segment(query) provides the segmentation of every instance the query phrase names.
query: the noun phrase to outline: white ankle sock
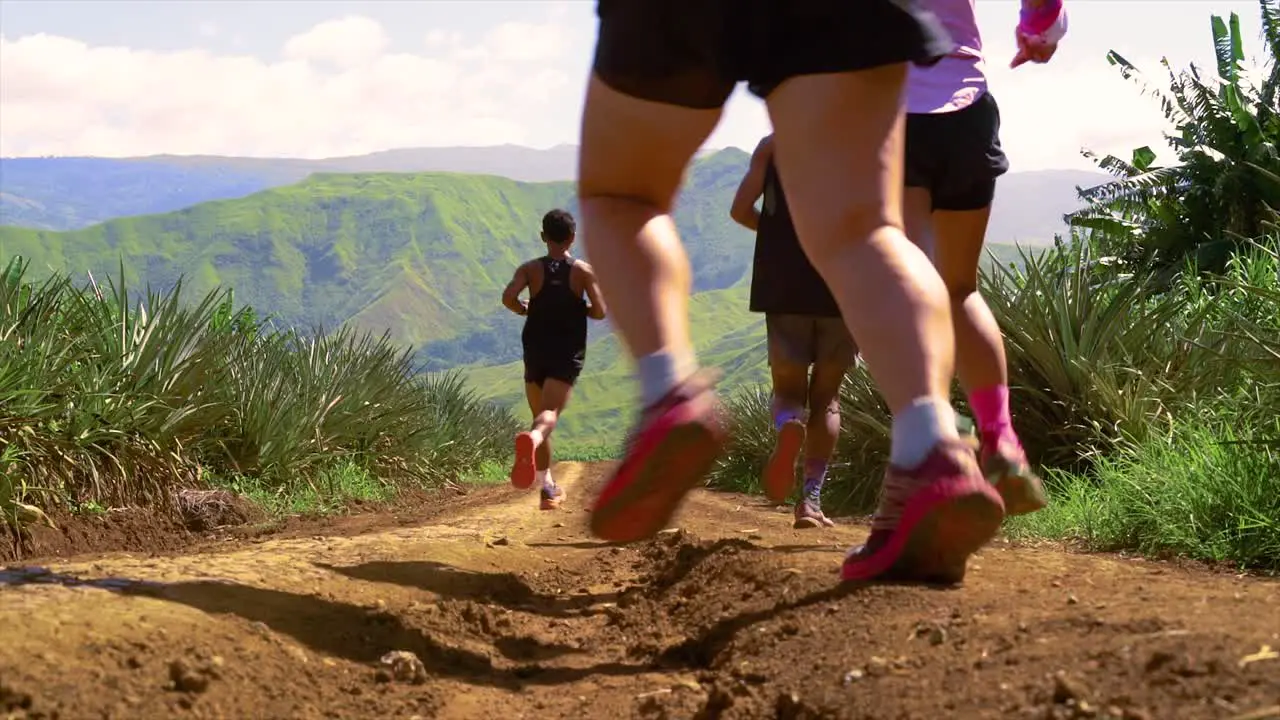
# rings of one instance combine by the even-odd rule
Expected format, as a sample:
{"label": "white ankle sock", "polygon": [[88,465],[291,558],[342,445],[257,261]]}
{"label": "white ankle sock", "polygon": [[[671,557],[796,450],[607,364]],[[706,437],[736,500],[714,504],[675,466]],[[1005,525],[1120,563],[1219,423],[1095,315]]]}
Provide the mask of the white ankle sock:
{"label": "white ankle sock", "polygon": [[894,415],[892,430],[892,441],[890,462],[896,467],[910,469],[920,465],[939,442],[945,439],[958,439],[954,409],[948,403],[934,398],[924,397],[917,399]]}
{"label": "white ankle sock", "polygon": [[551,477],[550,470],[541,470],[535,472],[535,484],[539,489],[553,482]]}

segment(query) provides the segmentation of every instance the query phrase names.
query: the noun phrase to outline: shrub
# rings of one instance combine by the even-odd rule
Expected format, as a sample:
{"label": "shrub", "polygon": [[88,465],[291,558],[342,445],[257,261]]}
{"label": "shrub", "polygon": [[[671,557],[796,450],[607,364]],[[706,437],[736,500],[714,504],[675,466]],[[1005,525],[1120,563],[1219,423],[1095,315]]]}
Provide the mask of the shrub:
{"label": "shrub", "polygon": [[503,458],[516,425],[510,414],[476,398],[455,374],[418,376],[408,354],[387,339],[344,328],[332,334],[265,331],[251,310],[234,307],[230,292],[213,292],[196,302],[185,301],[180,284],[168,292],[132,295],[122,281],[79,288],[63,275],[37,283],[26,282],[26,266],[13,260],[0,275],[0,508],[10,507],[27,497],[111,506],[172,503],[174,487],[193,487],[207,482],[250,483],[262,493],[289,493],[301,488],[322,496],[349,485],[322,480],[364,474],[381,482],[439,485]]}

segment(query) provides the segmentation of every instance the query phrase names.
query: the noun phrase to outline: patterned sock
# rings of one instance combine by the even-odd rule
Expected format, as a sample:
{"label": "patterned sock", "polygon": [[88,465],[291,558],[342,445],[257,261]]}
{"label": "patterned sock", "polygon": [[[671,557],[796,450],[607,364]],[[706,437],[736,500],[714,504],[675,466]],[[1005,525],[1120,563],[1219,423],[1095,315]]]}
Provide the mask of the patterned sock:
{"label": "patterned sock", "polygon": [[783,425],[792,420],[802,420],[803,411],[799,409],[786,407],[775,406],[773,413],[773,421],[775,431],[781,429]]}
{"label": "patterned sock", "polygon": [[805,500],[816,508],[820,505],[821,495],[828,467],[828,461],[824,459],[806,459],[804,470],[804,483],[803,492]]}

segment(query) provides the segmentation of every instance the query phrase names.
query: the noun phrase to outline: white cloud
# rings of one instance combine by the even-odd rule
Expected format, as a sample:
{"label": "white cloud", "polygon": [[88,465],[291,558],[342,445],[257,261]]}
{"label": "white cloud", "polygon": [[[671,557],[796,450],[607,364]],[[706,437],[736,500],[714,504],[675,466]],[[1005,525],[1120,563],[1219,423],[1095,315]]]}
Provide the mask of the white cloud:
{"label": "white cloud", "polygon": [[556,100],[570,80],[558,67],[558,25],[501,24],[470,45],[457,35],[437,33],[414,52],[393,52],[383,27],[367,17],[348,17],[321,23],[284,43],[278,60],[270,61],[246,55],[220,55],[197,49],[171,52],[88,45],[75,39],[41,34],[12,39],[0,35],[0,155],[87,155],[120,156],[162,153],[319,157],[365,153],[388,148],[433,145],[537,144],[526,120],[557,111]]}
{"label": "white cloud", "polygon": [[361,16],[348,16],[343,18],[321,22],[309,30],[288,39],[284,45],[282,54],[285,59],[321,63],[331,63],[338,68],[345,70],[364,66],[376,60],[386,51],[390,41],[383,27],[377,21]]}
{"label": "white cloud", "polygon": [[[219,54],[197,49],[165,52],[97,45],[47,34],[10,38],[0,35],[0,155],[204,153],[315,157],[355,154],[397,147],[515,143],[543,147],[577,140],[583,86],[594,42],[593,4],[563,1],[542,4],[544,22],[468,23],[438,20],[393,46],[387,27],[362,15],[334,18],[281,41],[278,54],[258,58],[232,50]],[[1015,170],[1092,166],[1078,154],[1081,147],[1124,154],[1137,145],[1159,143],[1163,120],[1157,108],[1103,60],[1107,48],[1115,47],[1162,83],[1157,53],[1168,50],[1175,65],[1208,59],[1207,15],[1221,4],[1174,3],[1149,33],[1124,33],[1122,28],[1152,21],[1149,2],[1078,3],[1072,29],[1052,64],[1008,70],[1014,47],[1008,25],[1016,16],[1016,2],[979,3],[992,87],[1002,107],[1004,143]],[[770,126],[763,104],[739,89],[708,146],[752,148]],[[219,36],[248,47],[243,28],[215,16]],[[1250,38],[1257,35],[1253,6],[1238,4]],[[458,32],[466,24],[483,28],[479,35]]]}

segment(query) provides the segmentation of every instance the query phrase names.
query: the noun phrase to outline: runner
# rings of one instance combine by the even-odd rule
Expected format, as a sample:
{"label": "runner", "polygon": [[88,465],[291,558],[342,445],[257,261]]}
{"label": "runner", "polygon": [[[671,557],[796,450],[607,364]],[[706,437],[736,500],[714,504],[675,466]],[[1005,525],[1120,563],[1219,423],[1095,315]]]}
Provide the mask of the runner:
{"label": "runner", "polygon": [[[839,390],[846,373],[857,361],[858,348],[845,325],[835,299],[800,247],[773,160],[773,135],[760,141],[733,201],[731,216],[736,222],[757,233],[751,283],[750,311],[765,313],[768,358],[772,381],[772,416],[777,437],[775,449],[765,468],[763,485],[767,496],[775,502],[784,502],[793,490],[797,457],[804,448],[804,483],[801,497],[795,507],[795,528],[800,529],[834,526],[821,510],[821,493],[840,428]],[[763,196],[762,213],[754,205]]]}
{"label": "runner", "polygon": [[[999,140],[1000,115],[996,101],[988,89],[974,0],[928,0],[959,48],[932,68],[913,68],[909,76],[907,99],[904,212],[909,237],[931,255],[950,293],[956,340],[956,370],[975,416],[981,446],[980,463],[985,474],[999,488],[1008,514],[1024,514],[1041,509],[1048,503],[1040,479],[1033,473],[1011,421],[1005,352],[999,326],[978,290],[978,270],[997,180],[1010,167]],[[1017,34],[1020,50],[1012,65],[1048,62],[1067,29],[1067,17],[1060,0],[1024,3]]]}
{"label": "runner", "polygon": [[954,338],[946,287],[927,256],[904,236],[901,212],[903,133],[902,93],[909,62],[934,63],[953,48],[938,19],[914,0],[600,0],[597,46],[584,106],[577,190],[589,249],[614,321],[637,365],[643,411],[625,455],[593,504],[591,528],[595,536],[618,542],[650,537],[665,526],[690,489],[703,479],[724,445],[724,427],[710,373],[699,371],[688,333],[690,270],[670,213],[689,161],[717,124],[724,104],[740,79],[766,101],[775,129],[775,157],[801,244],[834,296],[894,416],[889,469],[876,522],[881,536],[845,560],[843,578],[954,579],[963,575],[967,558],[995,535],[1004,516],[1001,497],[983,477],[973,451],[959,437],[948,391],[954,368]]}
{"label": "runner", "polygon": [[[576,224],[571,214],[557,208],[543,216],[541,237],[548,254],[520,265],[503,293],[503,304],[513,312],[526,317],[522,335],[526,395],[533,418],[532,430],[517,434],[515,441],[515,457],[510,479],[515,488],[526,489],[537,484],[541,491],[541,510],[554,510],[561,505],[565,492],[555,484],[551,474],[551,434],[568,400],[573,386],[583,367],[587,340],[587,319],[605,319],[605,307],[591,266],[570,256],[569,251],[576,237]],[[527,287],[530,300],[526,303],[519,297]]]}

